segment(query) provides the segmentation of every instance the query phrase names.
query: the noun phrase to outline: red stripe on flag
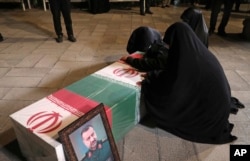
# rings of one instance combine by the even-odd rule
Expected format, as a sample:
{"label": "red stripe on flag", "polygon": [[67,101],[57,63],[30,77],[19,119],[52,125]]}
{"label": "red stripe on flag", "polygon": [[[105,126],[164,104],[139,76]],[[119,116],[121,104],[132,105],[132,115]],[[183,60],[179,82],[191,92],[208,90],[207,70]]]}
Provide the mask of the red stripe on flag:
{"label": "red stripe on flag", "polygon": [[[51,101],[56,104],[60,107],[79,117],[83,115],[91,110],[95,107],[101,103],[99,102],[98,102],[74,93],[65,89],[62,89],[48,96],[47,98]],[[104,104],[106,113],[110,125],[112,128],[112,112],[111,108],[105,105]]]}

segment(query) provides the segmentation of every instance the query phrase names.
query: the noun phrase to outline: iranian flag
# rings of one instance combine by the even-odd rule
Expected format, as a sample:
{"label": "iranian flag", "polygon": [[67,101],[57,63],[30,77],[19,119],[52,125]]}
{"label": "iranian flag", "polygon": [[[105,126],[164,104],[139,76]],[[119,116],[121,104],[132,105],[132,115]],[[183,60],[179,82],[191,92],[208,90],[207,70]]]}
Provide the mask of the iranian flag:
{"label": "iranian flag", "polygon": [[[134,88],[133,86],[129,86],[123,83],[119,83],[115,81],[111,81],[95,75],[91,75],[63,89],[64,94],[59,94],[55,93],[54,96],[75,107],[81,112],[85,113],[100,103],[105,104],[106,112],[115,140],[119,140],[132,128],[138,123],[138,108],[134,107],[138,107],[139,91]],[[71,94],[73,93],[78,96],[73,99],[69,99],[69,102],[63,98],[70,98],[67,94]],[[81,97],[81,99],[77,99],[77,97]]]}

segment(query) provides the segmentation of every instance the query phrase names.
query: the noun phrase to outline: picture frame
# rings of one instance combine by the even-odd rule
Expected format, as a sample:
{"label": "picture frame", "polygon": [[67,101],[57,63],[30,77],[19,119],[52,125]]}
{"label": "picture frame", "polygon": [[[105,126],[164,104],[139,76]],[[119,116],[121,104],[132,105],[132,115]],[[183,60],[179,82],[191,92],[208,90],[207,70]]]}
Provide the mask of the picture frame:
{"label": "picture frame", "polygon": [[[95,160],[102,161],[120,161],[120,158],[108,120],[103,103],[101,103],[95,107],[91,110],[67,126],[58,132],[59,137],[59,141],[62,143],[65,154],[68,161],[86,161],[91,158],[95,157]],[[93,139],[94,134],[96,134],[96,139]]]}

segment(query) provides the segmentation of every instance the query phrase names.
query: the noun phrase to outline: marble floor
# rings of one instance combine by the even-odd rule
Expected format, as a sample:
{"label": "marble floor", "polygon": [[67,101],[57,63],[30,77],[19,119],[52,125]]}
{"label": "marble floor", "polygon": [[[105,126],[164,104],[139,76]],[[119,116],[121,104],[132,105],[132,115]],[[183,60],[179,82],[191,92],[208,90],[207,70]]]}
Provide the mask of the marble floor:
{"label": "marble floor", "polygon": [[[125,8],[114,6],[109,12],[101,14],[90,14],[86,8],[81,9],[76,7],[72,9],[72,15],[74,31],[77,41],[74,43],[68,42],[65,36],[63,43],[56,43],[51,14],[49,10],[45,12],[42,8],[34,8],[22,11],[21,7],[9,9],[0,9],[0,31],[4,37],[4,41],[0,42],[0,149],[0,161],[20,161],[25,159],[16,154],[16,149],[8,148],[8,146],[15,138],[10,120],[9,115],[58,90],[104,67],[120,58],[121,56],[126,55],[126,45],[131,32],[136,28],[143,25],[152,27],[157,29],[163,34],[169,25],[180,20],[180,15],[187,7],[186,5],[176,6],[170,6],[169,8],[151,7],[154,15],[140,16],[138,6],[132,5]],[[250,42],[242,39],[239,36],[243,28],[243,20],[250,16],[249,11],[249,4],[241,4],[241,12],[233,12],[226,30],[229,35],[226,39],[215,34],[209,37],[209,48],[217,57],[221,63],[224,69],[232,90],[232,95],[238,98],[245,104],[246,108],[239,111],[237,115],[231,115],[230,120],[235,126],[232,133],[238,137],[238,140],[232,143],[250,145]],[[151,128],[138,123],[117,145],[122,161],[229,161],[229,144],[218,145],[200,144],[187,141],[179,138],[158,128]],[[207,24],[209,24],[210,11],[202,9],[205,6],[200,6]],[[220,20],[221,14],[220,13],[218,21]]]}

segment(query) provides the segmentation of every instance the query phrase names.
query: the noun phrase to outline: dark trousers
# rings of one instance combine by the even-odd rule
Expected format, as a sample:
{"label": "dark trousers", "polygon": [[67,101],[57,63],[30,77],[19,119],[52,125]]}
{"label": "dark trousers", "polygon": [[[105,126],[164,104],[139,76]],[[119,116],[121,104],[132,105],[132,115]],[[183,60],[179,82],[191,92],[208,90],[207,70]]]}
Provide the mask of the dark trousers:
{"label": "dark trousers", "polygon": [[206,0],[205,7],[205,9],[210,9],[211,7],[211,0]]}
{"label": "dark trousers", "polygon": [[199,0],[190,0],[190,2],[192,5],[196,3],[199,3]]}
{"label": "dark trousers", "polygon": [[148,0],[140,0],[140,11],[141,15],[143,13],[145,13],[145,11],[150,11],[150,4],[151,6],[150,2],[152,1]]}
{"label": "dark trousers", "polygon": [[64,21],[66,28],[68,37],[69,35],[73,35],[72,22],[71,17],[70,0],[49,0],[51,12],[52,12],[54,27],[55,31],[57,35],[62,35],[61,17],[61,13],[62,13],[64,20]]}
{"label": "dark trousers", "polygon": [[90,12],[94,14],[100,13],[104,13],[109,11],[110,9],[110,5],[109,0],[88,0],[89,8]]}
{"label": "dark trousers", "polygon": [[218,15],[221,10],[221,7],[224,3],[223,16],[221,22],[219,26],[218,31],[225,31],[225,28],[227,24],[230,17],[234,1],[235,0],[212,0],[211,8],[210,25],[210,31],[214,31],[216,26]]}
{"label": "dark trousers", "polygon": [[241,2],[241,0],[235,0],[235,10],[238,11],[239,11],[240,6]]}

